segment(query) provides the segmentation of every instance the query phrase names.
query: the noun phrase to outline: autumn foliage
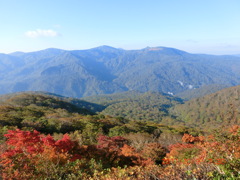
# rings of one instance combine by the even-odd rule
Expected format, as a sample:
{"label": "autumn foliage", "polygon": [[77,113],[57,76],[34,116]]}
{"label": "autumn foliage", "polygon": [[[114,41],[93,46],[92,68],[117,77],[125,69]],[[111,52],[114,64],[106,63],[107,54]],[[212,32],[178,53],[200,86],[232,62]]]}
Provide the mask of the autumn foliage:
{"label": "autumn foliage", "polygon": [[230,128],[229,133],[225,133],[220,136],[215,136],[211,135],[204,137],[202,136],[198,137],[194,137],[188,134],[184,134],[182,140],[183,142],[169,146],[170,151],[163,160],[163,164],[172,164],[180,166],[184,165],[188,165],[201,166],[201,165],[210,166],[215,170],[215,174],[220,174],[220,177],[232,177],[233,179],[240,176],[239,172],[240,168],[240,145],[239,126],[234,126]]}
{"label": "autumn foliage", "polygon": [[215,177],[222,179],[229,177],[237,179],[239,177],[240,163],[240,145],[239,126],[232,126],[230,130],[223,135],[193,136],[189,134],[184,134],[182,138],[182,143],[173,144],[168,147],[164,147],[160,144],[156,142],[146,143],[141,149],[137,150],[133,147],[129,145],[128,139],[120,136],[110,137],[103,135],[99,135],[97,139],[97,144],[85,145],[81,145],[76,141],[71,140],[68,134],[63,135],[59,140],[55,140],[52,135],[44,135],[36,131],[9,130],[7,134],[3,135],[8,139],[1,146],[0,165],[1,163],[1,177],[4,179],[42,179],[40,178],[54,179],[147,179],[211,179]]}
{"label": "autumn foliage", "polygon": [[3,178],[20,178],[21,176],[26,177],[30,176],[36,173],[40,175],[42,173],[38,166],[42,163],[47,164],[47,162],[52,162],[56,165],[61,166],[65,164],[69,161],[73,161],[82,157],[76,153],[78,148],[79,148],[77,143],[70,140],[69,135],[65,134],[62,139],[55,141],[51,135],[45,136],[36,131],[31,132],[29,131],[23,131],[18,129],[16,130],[9,130],[9,133],[4,136],[8,138],[6,142],[7,148],[1,155],[1,159],[0,163],[2,164],[3,168]]}

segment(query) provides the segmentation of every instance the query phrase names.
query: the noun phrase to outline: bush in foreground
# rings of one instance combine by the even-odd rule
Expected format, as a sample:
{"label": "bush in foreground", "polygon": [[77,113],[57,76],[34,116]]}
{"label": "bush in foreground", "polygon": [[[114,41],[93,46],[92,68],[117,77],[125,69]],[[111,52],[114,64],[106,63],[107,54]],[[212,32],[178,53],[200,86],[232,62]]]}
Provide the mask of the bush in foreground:
{"label": "bush in foreground", "polygon": [[5,137],[8,139],[0,146],[1,156],[0,154],[1,173],[2,179],[91,179],[110,180],[114,179],[118,180],[135,179],[141,180],[150,179],[225,179],[236,179],[240,178],[240,139],[239,126],[233,126],[229,132],[216,135],[197,137],[187,134],[182,137],[182,143],[177,143],[169,146],[168,151],[156,142],[146,143],[140,150],[136,150],[134,147],[130,146],[128,140],[120,136],[110,137],[102,135],[97,138],[98,144],[84,145],[80,145],[75,141],[71,140],[67,134],[57,141],[50,135],[45,136],[36,131],[9,130]]}

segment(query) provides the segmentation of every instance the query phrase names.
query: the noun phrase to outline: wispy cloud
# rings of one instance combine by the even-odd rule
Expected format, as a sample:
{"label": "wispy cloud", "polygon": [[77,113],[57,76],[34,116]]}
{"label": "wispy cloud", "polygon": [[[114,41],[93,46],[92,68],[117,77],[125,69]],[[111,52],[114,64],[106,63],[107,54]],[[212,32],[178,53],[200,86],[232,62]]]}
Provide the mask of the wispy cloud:
{"label": "wispy cloud", "polygon": [[59,33],[53,30],[49,29],[45,30],[47,29],[43,30],[45,29],[36,29],[38,30],[29,31],[25,32],[25,35],[30,38],[46,37],[54,37],[59,36]]}

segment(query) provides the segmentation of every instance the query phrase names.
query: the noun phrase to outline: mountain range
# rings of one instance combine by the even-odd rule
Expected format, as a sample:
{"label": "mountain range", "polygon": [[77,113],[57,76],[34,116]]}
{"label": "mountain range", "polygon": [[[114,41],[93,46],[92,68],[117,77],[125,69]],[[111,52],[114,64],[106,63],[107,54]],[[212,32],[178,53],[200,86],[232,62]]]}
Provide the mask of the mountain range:
{"label": "mountain range", "polygon": [[108,46],[101,46],[95,48],[84,50],[64,50],[52,48],[44,50],[29,53],[17,52],[9,54],[0,54],[0,94],[12,93],[22,91],[46,91],[70,97],[82,97],[100,94],[111,94],[119,92],[130,91],[134,90],[142,92],[152,91],[170,94],[178,94],[186,91],[209,86],[225,87],[234,86],[240,84],[240,57],[228,55],[221,56],[200,54],[193,54],[172,48],[162,47],[149,47],[138,50],[126,50],[115,48]]}

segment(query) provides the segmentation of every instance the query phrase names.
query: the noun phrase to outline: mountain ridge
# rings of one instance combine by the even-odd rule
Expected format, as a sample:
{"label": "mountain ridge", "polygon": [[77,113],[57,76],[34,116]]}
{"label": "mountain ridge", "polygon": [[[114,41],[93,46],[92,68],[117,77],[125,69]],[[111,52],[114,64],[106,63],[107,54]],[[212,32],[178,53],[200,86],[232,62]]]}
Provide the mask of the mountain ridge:
{"label": "mountain ridge", "polygon": [[104,45],[99,47],[85,50],[65,50],[52,48],[28,53],[18,53],[14,55],[4,54],[0,54],[0,69],[2,69],[0,81],[0,94],[23,91],[46,91],[66,96],[77,97],[82,97],[100,94],[110,94],[114,93],[134,90],[143,92],[152,91],[173,94],[180,93],[189,89],[198,88],[205,85],[218,84],[229,86],[234,86],[240,84],[240,57],[232,56],[219,56],[211,55],[193,54],[173,48],[161,47],[149,47],[138,50],[126,50]]}

